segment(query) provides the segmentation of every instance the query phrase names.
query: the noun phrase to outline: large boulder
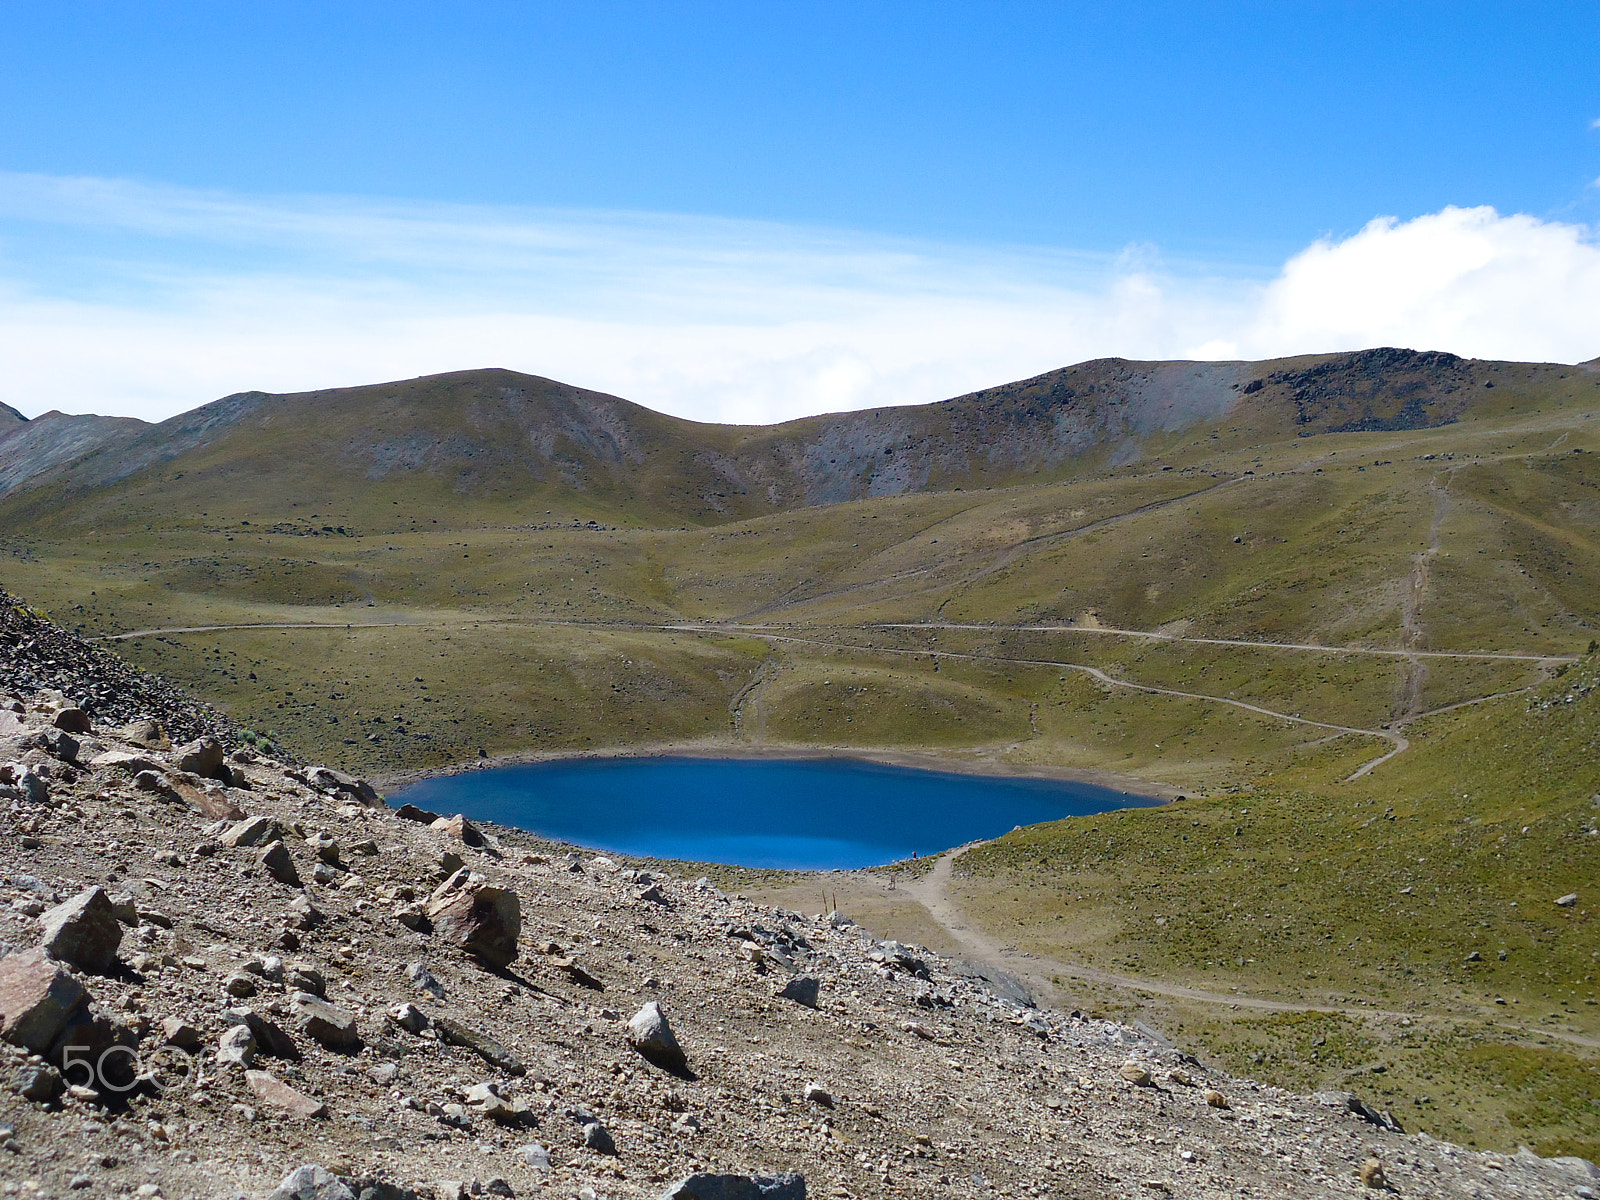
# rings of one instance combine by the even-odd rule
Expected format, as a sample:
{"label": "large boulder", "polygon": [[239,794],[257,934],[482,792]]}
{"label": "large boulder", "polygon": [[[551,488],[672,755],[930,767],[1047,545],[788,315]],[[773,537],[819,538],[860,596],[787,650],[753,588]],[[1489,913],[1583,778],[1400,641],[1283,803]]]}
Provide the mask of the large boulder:
{"label": "large boulder", "polygon": [[674,1034],[658,1001],[651,1000],[644,1005],[628,1023],[628,1040],[635,1050],[649,1061],[669,1071],[680,1072],[687,1068],[686,1057]]}
{"label": "large boulder", "polygon": [[47,956],[43,947],[0,958],[0,1037],[35,1054],[44,1054],[67,1024],[88,1004],[88,994],[80,983]]}
{"label": "large boulder", "polygon": [[489,885],[482,876],[462,868],[438,887],[429,899],[427,915],[440,936],[493,967],[506,967],[517,957],[517,942],[520,932],[520,900],[514,891]]}
{"label": "large boulder", "polygon": [[42,934],[41,946],[54,958],[90,972],[105,973],[114,965],[123,932],[113,904],[103,888],[95,886],[42,914],[39,919]]}
{"label": "large boulder", "polygon": [[680,1180],[663,1193],[659,1200],[806,1200],[807,1193],[804,1175],[796,1173],[755,1176],[728,1174],[698,1173]]}

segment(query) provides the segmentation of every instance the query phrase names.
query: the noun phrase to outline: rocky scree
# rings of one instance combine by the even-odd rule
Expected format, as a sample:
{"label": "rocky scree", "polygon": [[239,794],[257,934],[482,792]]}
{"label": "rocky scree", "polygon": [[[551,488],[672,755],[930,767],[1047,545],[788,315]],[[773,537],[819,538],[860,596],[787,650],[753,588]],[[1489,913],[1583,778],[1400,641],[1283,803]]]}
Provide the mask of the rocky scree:
{"label": "rocky scree", "polygon": [[410,820],[390,811],[363,781],[231,749],[225,738],[157,750],[92,720],[70,734],[57,719],[74,706],[59,692],[0,693],[8,730],[0,742],[0,1191],[26,1195],[270,1196],[277,1200],[458,1200],[465,1196],[718,1197],[1354,1195],[1389,1188],[1411,1197],[1593,1197],[1600,1184],[1586,1162],[1479,1153],[1409,1134],[1347,1093],[1303,1097],[1224,1075],[1126,1026],[1037,1008],[924,949],[876,941],[839,914],[804,914],[759,906],[647,864],[576,852],[459,819]]}

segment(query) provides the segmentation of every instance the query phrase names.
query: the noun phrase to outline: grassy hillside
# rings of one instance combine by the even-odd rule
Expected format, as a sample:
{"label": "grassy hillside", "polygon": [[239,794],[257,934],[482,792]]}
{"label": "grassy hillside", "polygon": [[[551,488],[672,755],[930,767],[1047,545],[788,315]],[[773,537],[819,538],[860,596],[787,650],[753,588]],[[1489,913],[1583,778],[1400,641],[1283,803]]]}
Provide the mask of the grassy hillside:
{"label": "grassy hillside", "polygon": [[[1600,875],[1592,658],[1577,661],[1600,634],[1600,371],[1378,351],[1265,364],[1089,364],[939,405],[744,429],[694,425],[551,382],[494,371],[287,398],[248,394],[111,445],[0,499],[0,583],[84,632],[122,636],[121,653],[206,695],[259,735],[368,773],[435,768],[491,756],[657,745],[815,747],[926,754],[979,767],[1085,772],[1189,800],[1020,832],[961,860],[954,893],[982,927],[1018,948],[1088,970],[1327,1009],[1273,1014],[1062,975],[1071,1002],[1140,1013],[1182,1041],[1296,1086],[1337,1082],[1406,1106],[1407,1121],[1449,1136],[1595,1151],[1596,938],[1586,886]],[[882,909],[886,927],[923,938],[930,921],[905,906]]]}

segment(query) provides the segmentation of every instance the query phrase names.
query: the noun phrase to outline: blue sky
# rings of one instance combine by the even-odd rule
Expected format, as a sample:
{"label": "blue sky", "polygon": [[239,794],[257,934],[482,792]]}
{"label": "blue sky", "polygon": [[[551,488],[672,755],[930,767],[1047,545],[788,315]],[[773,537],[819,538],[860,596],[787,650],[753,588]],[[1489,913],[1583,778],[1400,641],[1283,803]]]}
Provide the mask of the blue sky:
{"label": "blue sky", "polygon": [[[51,406],[164,415],[236,387],[308,387],[497,362],[614,390],[687,415],[761,420],[829,407],[929,400],[1096,354],[1245,355],[1342,348],[1371,337],[1493,355],[1589,357],[1600,352],[1591,227],[1600,219],[1600,7],[1570,4],[293,4],[9,4],[0,33],[0,348],[18,365],[0,398],[29,413]],[[1417,305],[1380,327],[1361,314],[1306,310],[1311,290],[1340,291],[1395,254],[1410,262]],[[1557,337],[1493,303],[1507,292],[1562,306]]]}

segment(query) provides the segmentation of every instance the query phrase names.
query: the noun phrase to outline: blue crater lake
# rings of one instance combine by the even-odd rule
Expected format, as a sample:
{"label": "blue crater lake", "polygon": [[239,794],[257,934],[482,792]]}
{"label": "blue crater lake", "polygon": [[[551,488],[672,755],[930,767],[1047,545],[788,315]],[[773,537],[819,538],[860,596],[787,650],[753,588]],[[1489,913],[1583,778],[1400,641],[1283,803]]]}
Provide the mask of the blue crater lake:
{"label": "blue crater lake", "polygon": [[1000,835],[1018,826],[1160,802],[1152,798],[1079,782],[930,771],[849,759],[720,759],[677,757],[575,759],[477,770],[424,780],[390,797],[390,802],[517,827],[544,837],[623,854],[757,867],[816,870],[873,866]]}

